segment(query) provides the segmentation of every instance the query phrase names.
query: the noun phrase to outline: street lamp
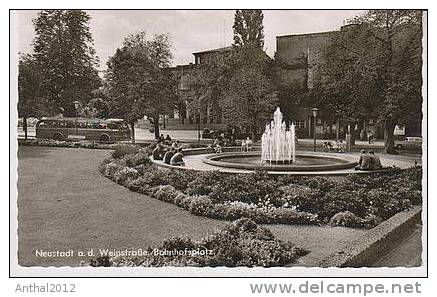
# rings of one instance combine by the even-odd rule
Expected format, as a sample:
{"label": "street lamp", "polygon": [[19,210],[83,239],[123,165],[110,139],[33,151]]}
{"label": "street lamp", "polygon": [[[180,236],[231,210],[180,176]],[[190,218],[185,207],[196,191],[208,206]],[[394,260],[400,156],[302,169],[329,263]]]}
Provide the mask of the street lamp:
{"label": "street lamp", "polygon": [[75,112],[76,116],[76,130],[75,128],[76,132],[76,135],[78,135],[78,110],[80,106],[81,103],[78,101],[74,101],[73,103],[75,108],[76,114]]}
{"label": "street lamp", "polygon": [[314,119],[313,132],[314,141],[313,148],[314,152],[316,152],[316,122],[317,124],[316,120],[319,109],[317,108],[312,108],[312,114]]}
{"label": "street lamp", "polygon": [[197,122],[198,142],[200,142],[200,136],[201,138],[200,129],[200,123],[201,119],[200,112],[200,107],[198,107],[197,112]]}

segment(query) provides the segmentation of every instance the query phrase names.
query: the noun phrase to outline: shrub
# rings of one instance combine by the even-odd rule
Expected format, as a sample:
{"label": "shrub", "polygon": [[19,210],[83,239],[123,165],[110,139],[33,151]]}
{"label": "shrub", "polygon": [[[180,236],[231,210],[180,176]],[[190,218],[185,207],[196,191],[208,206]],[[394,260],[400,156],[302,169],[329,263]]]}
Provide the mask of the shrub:
{"label": "shrub", "polygon": [[186,191],[189,183],[194,177],[196,175],[189,171],[185,170],[184,171],[180,170],[172,170],[168,171],[166,176],[166,180],[169,185],[171,185],[177,189],[182,191]]}
{"label": "shrub", "polygon": [[421,191],[404,186],[399,186],[393,194],[394,198],[395,196],[397,200],[403,200],[405,199],[410,201],[412,205],[421,205],[422,203],[422,195]]}
{"label": "shrub", "polygon": [[141,151],[135,154],[128,154],[123,156],[122,161],[126,166],[131,167],[135,167],[141,165],[148,165],[152,164],[147,154],[147,153]]}
{"label": "shrub", "polygon": [[175,197],[175,201],[179,207],[189,210],[192,200],[192,196],[190,196],[183,194],[179,194]]}
{"label": "shrub", "polygon": [[173,203],[178,194],[180,194],[180,191],[176,190],[173,186],[169,185],[164,185],[162,186],[158,186],[158,188],[154,193],[154,197],[160,200]]}
{"label": "shrub", "polygon": [[188,237],[185,237],[179,236],[177,237],[173,237],[169,239],[165,239],[162,243],[162,248],[166,250],[180,250],[191,249],[195,248],[195,245],[192,240]]}
{"label": "shrub", "polygon": [[329,225],[334,226],[339,226],[356,228],[363,227],[365,224],[365,220],[357,216],[351,212],[349,211],[343,211],[345,212],[340,212],[336,214],[330,219],[329,224]]}
{"label": "shrub", "polygon": [[[249,218],[258,223],[313,224],[327,223],[352,227],[369,228],[376,226],[382,219],[387,219],[397,213],[408,209],[413,205],[422,204],[421,181],[422,175],[421,168],[370,175],[352,175],[340,179],[313,177],[271,177],[263,171],[258,171],[253,174],[242,174],[228,175],[217,172],[194,172],[174,170],[167,171],[161,170],[149,161],[146,150],[142,150],[119,157],[133,146],[119,146],[117,157],[104,160],[99,167],[99,171],[109,178],[127,187],[131,190],[150,195],[158,199],[176,204],[194,214],[229,220]],[[133,148],[134,152],[139,148]]]}
{"label": "shrub", "polygon": [[119,144],[114,146],[112,154],[112,158],[117,159],[119,159],[129,154],[137,154],[139,151],[139,147],[134,145],[123,144]]}
{"label": "shrub", "polygon": [[109,267],[113,265],[113,264],[110,259],[109,256],[100,256],[102,257],[98,257],[90,259],[90,266],[95,267]]}
{"label": "shrub", "polygon": [[133,168],[128,167],[124,167],[124,168],[115,172],[114,177],[114,181],[118,183],[119,184],[123,184],[129,179],[133,180],[137,178],[138,176],[138,172]]}
{"label": "shrub", "polygon": [[191,213],[198,215],[206,215],[210,214],[213,210],[213,204],[211,200],[206,196],[194,196],[196,197],[192,197],[191,202],[188,209]]}
{"label": "shrub", "polygon": [[219,172],[213,171],[211,172],[201,172],[197,173],[193,180],[188,183],[186,192],[190,195],[197,195],[199,196],[211,194],[213,185],[219,180],[223,178],[221,174]]}
{"label": "shrub", "polygon": [[374,215],[383,219],[387,219],[395,214],[408,209],[412,207],[411,202],[403,197],[397,197],[383,189],[372,189],[361,193],[362,200],[369,206],[367,209],[367,215]]}
{"label": "shrub", "polygon": [[150,187],[154,187],[162,185],[167,185],[167,179],[166,174],[164,171],[160,170],[153,166],[150,166],[147,171],[143,173],[143,178],[148,181]]}
{"label": "shrub", "polygon": [[248,203],[258,203],[266,200],[270,198],[272,203],[277,203],[276,198],[280,197],[282,194],[273,180],[265,179],[267,180],[257,180],[257,175],[253,174],[242,174],[240,175],[234,175],[225,177],[216,181],[209,196],[215,203],[227,201],[238,201]]}
{"label": "shrub", "polygon": [[373,215],[367,217],[363,219],[363,218],[357,216],[350,211],[341,212],[336,214],[330,219],[329,224],[331,226],[338,226],[356,228],[372,228],[376,226],[381,222],[381,218]]}
{"label": "shrub", "polygon": [[328,219],[340,212],[349,211],[363,218],[366,214],[366,205],[364,200],[361,195],[357,192],[353,191],[339,191],[333,191],[327,193],[321,200],[321,204],[318,213],[320,218],[324,219],[324,218]]}
{"label": "shrub", "polygon": [[138,192],[145,194],[147,194],[149,191],[150,186],[149,185],[148,180],[141,176],[135,179],[131,180],[127,186],[131,191]]}
{"label": "shrub", "polygon": [[[114,176],[116,172],[120,169],[120,167],[117,163],[113,162],[111,162],[105,165],[104,166],[104,175],[109,178],[113,180],[114,180]],[[102,168],[103,170],[103,165]]]}
{"label": "shrub", "polygon": [[319,199],[318,196],[318,192],[306,186],[299,185],[295,184],[288,184],[290,185],[283,186],[279,188],[282,193],[282,201],[281,205],[284,207],[296,207],[303,211],[313,211],[313,212],[317,209],[316,205]]}
{"label": "shrub", "polygon": [[266,222],[261,218],[261,214],[257,210],[257,206],[254,204],[248,204],[244,202],[236,201],[226,202],[222,205],[226,206],[221,209],[222,210],[215,208],[216,213],[220,216],[228,220],[234,220],[242,218],[250,218],[260,223]]}
{"label": "shrub", "polygon": [[[259,226],[251,220],[247,219],[241,219],[234,222],[226,224],[223,229],[198,241],[195,241],[187,237],[174,237],[164,240],[161,245],[155,248],[151,247],[147,249],[148,253],[143,256],[120,256],[102,259],[104,257],[91,259],[92,266],[106,265],[119,266],[143,266],[150,267],[173,266],[194,266],[203,267],[230,266],[228,267],[245,266],[250,267],[259,266],[266,267],[283,266],[293,262],[299,257],[307,253],[306,251],[288,242],[284,242],[275,238],[271,232],[267,229]],[[154,250],[169,252],[174,252],[171,255],[163,253],[153,253]]]}

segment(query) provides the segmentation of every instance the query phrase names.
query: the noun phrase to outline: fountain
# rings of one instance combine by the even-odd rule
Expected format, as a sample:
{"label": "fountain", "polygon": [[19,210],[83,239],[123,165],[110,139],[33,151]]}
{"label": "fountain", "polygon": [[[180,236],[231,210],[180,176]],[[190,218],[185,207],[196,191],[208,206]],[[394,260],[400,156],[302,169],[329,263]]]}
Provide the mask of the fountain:
{"label": "fountain", "polygon": [[288,130],[286,124],[283,120],[283,115],[278,106],[274,114],[273,121],[266,125],[265,130],[261,139],[261,161],[263,162],[280,163],[278,162],[287,163],[294,163],[296,158],[295,151],[295,127],[292,122]]}
{"label": "fountain", "polygon": [[[186,163],[188,163],[184,169],[203,170],[219,170],[232,173],[245,172],[249,172],[259,169],[265,170],[270,174],[346,174],[351,173],[356,165],[357,157],[353,155],[326,153],[322,152],[313,152],[309,150],[305,150],[305,145],[302,143],[302,150],[296,152],[295,130],[295,126],[292,122],[287,129],[287,124],[283,121],[283,115],[279,106],[273,114],[273,120],[265,126],[265,130],[261,138],[261,147],[254,145],[253,150],[248,152],[241,150],[241,146],[229,147],[224,147],[222,153],[214,153],[213,148],[200,148],[185,150],[184,152]],[[156,161],[158,165],[163,167],[172,166],[164,164],[160,161]]]}
{"label": "fountain", "polygon": [[263,169],[269,171],[292,172],[324,171],[348,169],[352,168],[357,164],[354,160],[342,158],[338,156],[307,152],[300,152],[296,155],[295,126],[292,122],[287,129],[287,124],[283,120],[283,114],[278,106],[273,115],[273,120],[265,125],[265,130],[261,138],[261,152],[257,151],[247,152],[231,151],[229,147],[224,153],[210,155],[203,158],[202,161],[207,164],[213,166],[247,170],[254,169]]}

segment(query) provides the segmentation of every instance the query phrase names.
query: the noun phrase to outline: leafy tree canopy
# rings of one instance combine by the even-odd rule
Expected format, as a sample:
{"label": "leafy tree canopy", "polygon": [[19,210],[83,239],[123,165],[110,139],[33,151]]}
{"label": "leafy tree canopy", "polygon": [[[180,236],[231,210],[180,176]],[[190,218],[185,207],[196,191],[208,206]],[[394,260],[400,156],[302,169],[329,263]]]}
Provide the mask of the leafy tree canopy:
{"label": "leafy tree canopy", "polygon": [[233,27],[234,31],[234,44],[238,46],[246,45],[250,45],[258,48],[263,49],[264,43],[264,33],[263,18],[263,14],[262,10],[236,10],[234,18],[234,23]]}
{"label": "leafy tree canopy", "polygon": [[108,68],[105,77],[105,94],[109,99],[110,112],[113,116],[123,118],[131,123],[133,129],[133,122],[141,118],[145,115],[154,123],[155,129],[155,134],[159,136],[159,115],[166,113],[175,107],[176,89],[176,84],[173,80],[170,72],[165,68],[169,67],[172,59],[171,47],[171,43],[168,35],[164,34],[156,35],[149,39],[145,32],[141,32],[137,34],[128,36],[125,40],[122,47],[116,50],[116,53],[109,60],[107,64]]}
{"label": "leafy tree canopy", "polygon": [[393,131],[396,124],[405,124],[412,120],[421,119],[422,96],[421,92],[422,80],[422,47],[421,43],[422,31],[421,12],[409,10],[372,10],[353,19],[336,34],[326,48],[317,72],[315,86],[311,93],[320,106],[329,111],[333,115],[352,121],[359,119],[374,119],[384,123],[385,131],[385,148],[387,152],[394,150]]}
{"label": "leafy tree canopy", "polygon": [[46,106],[50,115],[62,113],[66,116],[71,116],[76,114],[73,102],[78,101],[85,105],[91,99],[93,90],[99,87],[100,83],[97,68],[99,62],[93,47],[93,39],[89,26],[90,16],[83,10],[44,10],[39,12],[33,22],[36,36],[33,42],[33,53],[35,64],[39,68],[40,82],[39,92],[40,100],[47,102]]}

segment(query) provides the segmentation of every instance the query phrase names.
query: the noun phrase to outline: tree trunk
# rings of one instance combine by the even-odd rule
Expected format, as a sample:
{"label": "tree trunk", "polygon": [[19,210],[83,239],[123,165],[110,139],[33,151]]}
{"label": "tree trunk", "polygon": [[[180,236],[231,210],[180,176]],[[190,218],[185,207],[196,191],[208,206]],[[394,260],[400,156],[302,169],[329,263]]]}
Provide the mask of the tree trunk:
{"label": "tree trunk", "polygon": [[397,151],[395,150],[394,141],[394,131],[395,125],[393,121],[388,119],[384,121],[384,152],[390,154],[397,154]]}
{"label": "tree trunk", "polygon": [[29,139],[28,138],[28,134],[27,121],[27,116],[23,117],[23,129],[25,136],[25,140]]}
{"label": "tree trunk", "polygon": [[159,116],[157,119],[156,116],[153,120],[153,124],[154,128],[155,139],[159,139],[160,134],[159,127]]}
{"label": "tree trunk", "polygon": [[130,126],[131,124],[131,136],[132,144],[135,144],[135,121],[131,121]]}

